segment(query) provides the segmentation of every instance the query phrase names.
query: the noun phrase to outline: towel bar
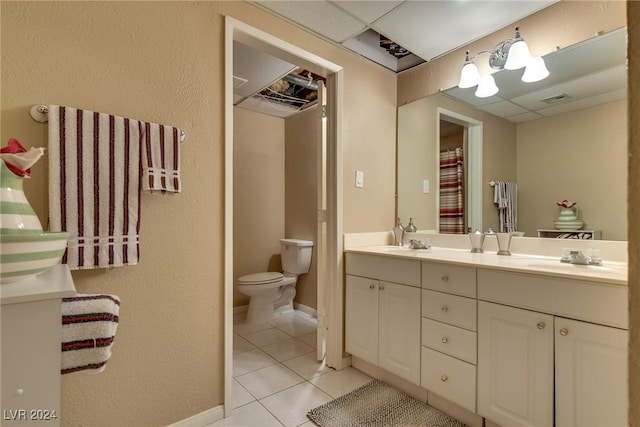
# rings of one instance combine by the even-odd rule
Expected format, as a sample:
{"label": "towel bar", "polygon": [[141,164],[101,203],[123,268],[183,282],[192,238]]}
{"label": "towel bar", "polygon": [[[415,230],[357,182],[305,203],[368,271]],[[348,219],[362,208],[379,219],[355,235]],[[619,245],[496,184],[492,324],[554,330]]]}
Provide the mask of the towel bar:
{"label": "towel bar", "polygon": [[493,187],[496,185],[496,182],[492,180],[492,181],[489,182],[489,184],[492,188]]}
{"label": "towel bar", "polygon": [[[30,110],[30,114],[33,119],[38,122],[43,123],[48,121],[48,106],[40,104],[38,105],[33,105]],[[181,130],[180,133],[180,142],[183,142],[186,137],[185,131]]]}

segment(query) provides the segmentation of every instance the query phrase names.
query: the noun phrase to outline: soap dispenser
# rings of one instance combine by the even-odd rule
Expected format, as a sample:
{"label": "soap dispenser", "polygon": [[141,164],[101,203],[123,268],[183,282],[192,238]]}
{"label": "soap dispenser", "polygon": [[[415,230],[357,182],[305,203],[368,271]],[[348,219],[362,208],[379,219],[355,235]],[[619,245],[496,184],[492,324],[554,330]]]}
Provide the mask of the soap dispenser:
{"label": "soap dispenser", "polygon": [[397,218],[397,224],[394,228],[393,230],[394,236],[394,245],[397,246],[401,246],[403,245],[402,241],[403,237],[404,229],[401,223],[400,218]]}
{"label": "soap dispenser", "polygon": [[411,217],[409,223],[406,228],[405,226],[404,232],[407,233],[414,233],[418,230],[417,229],[413,223],[413,221]]}

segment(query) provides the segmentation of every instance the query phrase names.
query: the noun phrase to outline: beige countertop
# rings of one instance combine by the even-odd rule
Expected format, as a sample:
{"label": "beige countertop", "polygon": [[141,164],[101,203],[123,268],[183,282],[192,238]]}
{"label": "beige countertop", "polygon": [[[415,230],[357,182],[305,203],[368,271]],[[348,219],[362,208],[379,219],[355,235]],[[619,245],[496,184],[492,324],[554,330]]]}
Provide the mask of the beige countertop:
{"label": "beige countertop", "polygon": [[628,266],[626,262],[604,261],[602,266],[580,265],[561,263],[558,257],[514,253],[510,256],[498,255],[494,252],[472,253],[467,249],[457,249],[433,246],[429,249],[411,249],[405,246],[375,245],[344,249],[348,253],[356,253],[415,259],[422,261],[431,261],[467,265],[475,267],[541,275],[620,285],[628,285]]}

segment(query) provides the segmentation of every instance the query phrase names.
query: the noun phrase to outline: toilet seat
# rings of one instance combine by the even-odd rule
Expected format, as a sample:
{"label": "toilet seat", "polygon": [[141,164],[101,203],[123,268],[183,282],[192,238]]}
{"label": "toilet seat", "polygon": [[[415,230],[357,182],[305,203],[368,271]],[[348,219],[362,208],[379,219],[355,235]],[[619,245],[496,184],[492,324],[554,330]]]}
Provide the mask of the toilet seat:
{"label": "toilet seat", "polygon": [[269,284],[282,281],[284,277],[283,273],[275,272],[262,272],[246,275],[238,278],[238,284],[249,285]]}

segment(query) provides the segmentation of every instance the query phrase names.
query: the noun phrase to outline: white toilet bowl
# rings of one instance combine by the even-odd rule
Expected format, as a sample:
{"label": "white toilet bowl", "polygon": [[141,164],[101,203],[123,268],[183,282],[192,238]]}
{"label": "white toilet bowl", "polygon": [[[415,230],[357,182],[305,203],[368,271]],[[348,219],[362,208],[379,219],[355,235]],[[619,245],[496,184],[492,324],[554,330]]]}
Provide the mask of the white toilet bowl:
{"label": "white toilet bowl", "polygon": [[240,277],[237,284],[238,291],[251,298],[250,299],[246,322],[251,323],[263,322],[275,318],[275,306],[276,301],[282,299],[283,293],[288,291],[293,290],[292,300],[295,293],[295,285],[297,280],[297,276],[287,277],[281,273],[273,272],[264,272],[262,273],[256,273]]}
{"label": "white toilet bowl", "polygon": [[284,273],[272,272],[255,273],[243,276],[239,278],[236,285],[239,292],[250,297],[247,319],[248,323],[264,322],[273,319],[276,315],[293,310],[293,302],[296,292],[295,288],[298,276],[308,272],[311,262],[311,254],[313,242],[305,240],[293,239],[280,239],[282,262]]}

